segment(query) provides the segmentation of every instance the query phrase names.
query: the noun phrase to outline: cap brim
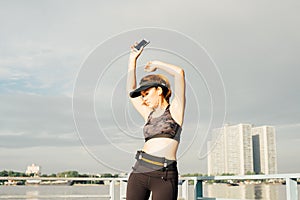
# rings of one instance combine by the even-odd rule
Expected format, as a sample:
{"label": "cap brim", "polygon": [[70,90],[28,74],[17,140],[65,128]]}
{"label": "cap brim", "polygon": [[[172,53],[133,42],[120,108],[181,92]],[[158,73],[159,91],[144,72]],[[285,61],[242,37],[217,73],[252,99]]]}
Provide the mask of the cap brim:
{"label": "cap brim", "polygon": [[156,86],[154,85],[144,85],[142,86],[141,86],[133,91],[131,93],[130,91],[130,96],[131,98],[135,98],[141,95],[141,92],[147,89]]}
{"label": "cap brim", "polygon": [[146,90],[152,87],[158,87],[158,86],[165,90],[167,90],[169,89],[165,86],[158,83],[150,83],[152,84],[143,85],[131,92],[130,93],[130,97],[133,98],[140,96],[142,91]]}

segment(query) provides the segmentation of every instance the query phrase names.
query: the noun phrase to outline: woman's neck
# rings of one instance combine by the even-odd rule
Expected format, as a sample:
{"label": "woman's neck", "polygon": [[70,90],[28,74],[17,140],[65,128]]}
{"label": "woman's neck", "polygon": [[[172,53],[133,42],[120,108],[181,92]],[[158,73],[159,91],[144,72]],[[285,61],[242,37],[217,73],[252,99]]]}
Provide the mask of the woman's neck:
{"label": "woman's neck", "polygon": [[168,107],[169,103],[163,98],[161,101],[160,100],[157,106],[157,107],[154,108],[154,112],[159,112],[166,109]]}

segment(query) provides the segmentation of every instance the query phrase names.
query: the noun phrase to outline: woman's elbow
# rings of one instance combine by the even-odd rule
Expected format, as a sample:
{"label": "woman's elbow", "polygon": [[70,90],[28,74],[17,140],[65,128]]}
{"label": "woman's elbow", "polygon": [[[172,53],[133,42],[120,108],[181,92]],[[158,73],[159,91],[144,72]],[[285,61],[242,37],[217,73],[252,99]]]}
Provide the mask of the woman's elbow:
{"label": "woman's elbow", "polygon": [[183,69],[181,68],[178,69],[178,74],[183,77],[185,76],[185,73]]}

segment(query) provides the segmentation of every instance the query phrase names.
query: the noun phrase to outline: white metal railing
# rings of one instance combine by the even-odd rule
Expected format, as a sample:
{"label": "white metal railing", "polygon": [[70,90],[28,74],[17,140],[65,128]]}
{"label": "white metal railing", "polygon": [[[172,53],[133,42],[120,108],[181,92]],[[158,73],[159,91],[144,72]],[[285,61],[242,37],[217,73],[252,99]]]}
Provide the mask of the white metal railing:
{"label": "white metal railing", "polygon": [[[286,182],[286,195],[287,200],[298,200],[297,179],[300,179],[300,173],[296,173],[294,174],[283,174],[261,175],[255,175],[233,176],[210,176],[188,177],[180,177],[179,179],[181,183],[180,192],[178,192],[182,195],[178,198],[184,200],[189,200],[189,194],[188,190],[189,186],[189,181],[193,181],[193,194],[195,200],[200,199],[205,199],[203,196],[203,181],[214,180],[254,180],[277,179],[284,179]],[[116,200],[115,191],[115,186],[118,182],[120,186],[120,192],[119,199],[121,200],[126,199],[127,178],[98,178],[94,177],[86,178],[79,178],[75,177],[69,178],[61,178],[53,177],[55,178],[47,177],[0,177],[0,180],[13,180],[11,181],[30,180],[53,181],[57,180],[78,181],[104,181],[109,182],[109,194],[103,195],[84,195],[84,197],[95,198],[108,198],[111,200]],[[83,198],[83,195],[66,195],[62,196],[60,195],[56,196],[50,195],[52,196],[38,196],[38,198]],[[0,199],[15,199],[19,197],[13,196],[0,196]]]}
{"label": "white metal railing", "polygon": [[[119,185],[120,189],[119,199],[122,200],[126,199],[127,178],[100,178],[92,177],[86,178],[76,177],[72,178],[48,177],[0,177],[0,180],[7,180],[16,181],[29,180],[52,181],[61,181],[59,180],[68,181],[100,181],[109,182],[109,193],[104,195],[88,195],[90,194],[84,195],[43,195],[33,196],[29,198],[37,198],[41,199],[48,198],[46,199],[69,198],[106,198],[111,200],[115,200],[116,199],[115,190],[115,185]],[[188,190],[188,181],[192,179],[195,183],[197,181],[197,177],[181,177],[180,180],[182,183],[181,189],[180,193],[182,194],[180,198],[180,199],[184,199],[187,200],[189,195]],[[0,199],[26,199],[30,197],[26,196],[14,195],[10,195],[8,196],[0,196]]]}
{"label": "white metal railing", "polygon": [[209,176],[205,177],[205,176],[200,177],[196,177],[195,181],[194,182],[194,189],[195,195],[194,199],[203,199],[203,187],[202,182],[206,180],[256,180],[277,179],[284,179],[286,182],[286,199],[289,200],[298,200],[298,196],[297,181],[300,177],[300,173],[296,173],[292,174],[280,174],[260,175],[252,175],[232,176]]}

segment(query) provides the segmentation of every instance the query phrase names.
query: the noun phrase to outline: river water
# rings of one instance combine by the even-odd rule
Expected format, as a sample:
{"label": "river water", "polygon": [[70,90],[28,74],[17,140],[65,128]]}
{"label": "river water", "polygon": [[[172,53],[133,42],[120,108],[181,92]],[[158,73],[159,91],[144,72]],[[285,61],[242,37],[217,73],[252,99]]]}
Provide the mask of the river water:
{"label": "river water", "polygon": [[[74,185],[72,186],[0,186],[0,199],[21,200],[19,199],[34,200],[43,200],[47,199],[66,200],[93,199],[110,199],[101,196],[109,194],[109,186],[103,185]],[[285,185],[277,184],[257,184],[234,186],[229,186],[225,184],[204,184],[204,196],[219,199],[253,199],[276,200],[282,200],[286,199]],[[116,185],[115,188],[115,199],[119,199],[119,193],[120,187]],[[189,191],[189,200],[193,200],[193,190],[191,185]],[[178,195],[181,196],[181,190]],[[299,198],[300,200],[300,194],[298,194]],[[179,191],[181,188],[179,186]],[[298,190],[299,192],[299,185]]]}

